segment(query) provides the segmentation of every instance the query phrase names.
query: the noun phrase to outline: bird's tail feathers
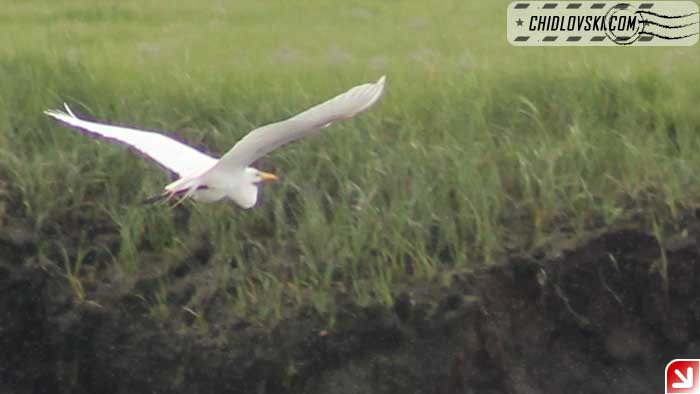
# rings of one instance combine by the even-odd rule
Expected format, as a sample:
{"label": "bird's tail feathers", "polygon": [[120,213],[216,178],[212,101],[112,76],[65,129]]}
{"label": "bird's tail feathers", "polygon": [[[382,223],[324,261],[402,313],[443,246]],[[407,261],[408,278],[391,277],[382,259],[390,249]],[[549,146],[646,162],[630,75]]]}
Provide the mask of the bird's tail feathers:
{"label": "bird's tail feathers", "polygon": [[143,201],[144,204],[148,204],[163,200],[169,201],[176,197],[178,198],[174,206],[178,205],[192,195],[197,190],[207,189],[207,185],[202,185],[201,177],[197,176],[193,177],[181,178],[167,185],[163,194],[150,197]]}
{"label": "bird's tail feathers", "polygon": [[184,177],[177,180],[165,186],[165,190],[168,192],[175,193],[186,191],[192,189],[196,190],[201,184],[201,179],[198,175],[193,177]]}

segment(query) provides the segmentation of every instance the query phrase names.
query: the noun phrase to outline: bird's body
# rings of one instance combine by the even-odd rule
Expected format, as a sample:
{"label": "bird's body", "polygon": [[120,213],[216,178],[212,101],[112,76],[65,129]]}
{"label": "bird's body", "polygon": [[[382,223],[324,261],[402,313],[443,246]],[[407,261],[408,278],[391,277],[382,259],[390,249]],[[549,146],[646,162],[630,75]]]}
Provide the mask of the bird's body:
{"label": "bird's body", "polygon": [[243,208],[252,208],[258,199],[259,186],[264,182],[278,179],[275,175],[260,171],[250,166],[253,162],[276,148],[328,126],[335,121],[350,118],[369,108],[379,100],[384,91],[385,77],[381,77],[376,83],[369,83],[357,86],[331,99],[289,119],[263,126],[250,132],[219,159],[210,156],[190,146],[159,133],[97,123],[79,119],[66,105],[66,112],[58,110],[44,111],[48,116],[92,135],[130,146],[141,154],[150,158],[167,170],[176,174],[179,178],[165,187],[164,197],[169,199],[175,196],[190,197],[201,202],[214,202],[228,197]]}

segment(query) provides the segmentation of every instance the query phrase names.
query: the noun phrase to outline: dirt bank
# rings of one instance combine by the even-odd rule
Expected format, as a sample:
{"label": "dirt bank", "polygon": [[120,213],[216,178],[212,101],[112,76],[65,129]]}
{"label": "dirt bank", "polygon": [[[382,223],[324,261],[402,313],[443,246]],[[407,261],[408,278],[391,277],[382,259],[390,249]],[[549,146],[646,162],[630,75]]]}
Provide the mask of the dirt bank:
{"label": "dirt bank", "polygon": [[158,323],[126,297],[107,306],[75,301],[63,269],[53,262],[37,260],[31,238],[6,233],[0,239],[0,391],[18,393],[350,393],[639,393],[662,393],[664,364],[672,358],[700,356],[700,264],[700,226],[695,218],[679,223],[677,234],[663,239],[663,246],[640,225],[630,224],[602,230],[578,239],[556,242],[528,256],[520,256],[478,273],[460,276],[433,301],[415,300],[410,293],[399,293],[394,308],[342,306],[333,330],[310,309],[268,331],[242,321],[209,328],[205,333],[182,326]]}

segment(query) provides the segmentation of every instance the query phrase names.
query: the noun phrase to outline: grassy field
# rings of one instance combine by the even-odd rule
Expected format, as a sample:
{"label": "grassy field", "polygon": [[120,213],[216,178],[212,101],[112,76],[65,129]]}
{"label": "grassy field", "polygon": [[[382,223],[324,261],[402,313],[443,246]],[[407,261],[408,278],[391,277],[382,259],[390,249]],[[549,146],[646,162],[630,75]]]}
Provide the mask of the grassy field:
{"label": "grassy field", "polygon": [[[436,6],[423,1],[382,2],[365,0],[338,2],[311,0],[293,3],[241,1],[130,1],[98,2],[84,1],[11,1],[3,6],[0,24],[0,224],[6,228],[21,220],[37,233],[40,256],[62,263],[79,299],[98,298],[91,285],[105,269],[126,278],[155,275],[204,254],[215,279],[206,291],[199,289],[186,306],[208,320],[200,311],[209,294],[223,294],[235,314],[251,320],[269,323],[308,304],[332,318],[338,299],[391,305],[398,292],[449,285],[453,274],[492,264],[510,253],[525,252],[559,233],[572,234],[640,212],[659,223],[669,221],[698,196],[700,110],[700,50],[691,48],[514,48],[505,41],[505,2],[445,1]],[[192,205],[176,208],[140,205],[141,199],[158,193],[169,179],[154,166],[119,147],[97,142],[50,122],[41,112],[68,102],[77,113],[112,123],[172,131],[220,155],[252,127],[287,117],[361,82],[375,80],[386,73],[389,87],[381,104],[359,118],[334,125],[323,136],[306,140],[276,152],[259,165],[280,175],[281,181],[265,190],[265,204],[256,210],[243,211],[230,204]],[[169,282],[164,275],[158,292],[144,296],[161,312]]]}

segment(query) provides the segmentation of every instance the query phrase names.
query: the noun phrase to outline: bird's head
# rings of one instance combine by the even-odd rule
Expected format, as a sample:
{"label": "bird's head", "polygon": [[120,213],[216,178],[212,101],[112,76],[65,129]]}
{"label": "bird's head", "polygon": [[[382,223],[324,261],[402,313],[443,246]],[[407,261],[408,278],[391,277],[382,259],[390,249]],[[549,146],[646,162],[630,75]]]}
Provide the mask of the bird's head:
{"label": "bird's head", "polygon": [[275,181],[279,179],[276,175],[258,170],[254,168],[246,168],[246,174],[252,184],[261,185],[266,182],[270,182]]}

